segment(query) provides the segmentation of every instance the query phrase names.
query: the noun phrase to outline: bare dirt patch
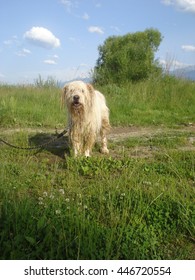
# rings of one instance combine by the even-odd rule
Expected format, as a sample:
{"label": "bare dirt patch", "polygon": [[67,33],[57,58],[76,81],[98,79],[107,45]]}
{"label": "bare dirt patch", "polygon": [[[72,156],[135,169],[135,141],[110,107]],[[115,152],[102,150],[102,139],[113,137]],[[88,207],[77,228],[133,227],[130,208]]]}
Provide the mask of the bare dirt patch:
{"label": "bare dirt patch", "polygon": [[[186,126],[180,126],[177,128],[168,128],[163,126],[157,127],[138,127],[134,126],[126,127],[113,127],[110,132],[108,136],[109,139],[117,141],[123,139],[130,137],[141,137],[145,136],[148,137],[153,136],[158,134],[169,133],[188,133],[190,132],[195,133],[195,123],[194,125]],[[0,135],[8,135],[20,132],[26,132],[30,134],[41,133],[51,133],[51,134],[55,133],[55,129],[41,128],[31,128],[25,127],[27,128],[0,128]],[[60,131],[64,129],[58,129],[58,132],[62,132]]]}
{"label": "bare dirt patch", "polygon": [[[169,134],[186,133],[191,133],[189,132],[195,133],[195,124],[194,126],[184,127],[175,128],[175,129],[163,127],[133,127],[135,126],[129,127],[120,127],[112,128],[111,132],[109,135],[109,139],[116,141],[127,138],[132,137],[136,138],[141,137],[151,137],[157,135],[171,133]],[[194,137],[192,137],[192,140],[194,140]]]}
{"label": "bare dirt patch", "polygon": [[[123,146],[120,142],[130,138],[141,139],[147,139],[162,135],[162,137],[166,135],[166,140],[170,137],[176,137],[181,134],[188,135],[186,137],[185,146],[179,146],[176,150],[187,151],[195,151],[195,125],[191,125],[189,126],[181,126],[177,128],[168,128],[163,126],[157,127],[137,127],[133,126],[127,127],[113,127],[109,133],[108,138],[112,144],[114,142],[114,148],[111,147],[110,152],[111,156],[118,156],[124,154],[127,156],[140,158],[141,157],[153,157],[154,153],[162,151],[159,147],[148,145],[144,146],[138,143],[135,147],[127,148]],[[29,141],[30,145],[39,145],[46,142],[55,137],[55,129],[39,128],[11,128],[6,129],[0,128],[0,134],[1,138],[6,138],[10,139],[12,135],[23,132],[29,134]],[[63,137],[52,144],[46,149],[54,149],[59,152],[55,155],[61,155],[67,148],[67,137]],[[63,129],[58,129],[59,134]]]}

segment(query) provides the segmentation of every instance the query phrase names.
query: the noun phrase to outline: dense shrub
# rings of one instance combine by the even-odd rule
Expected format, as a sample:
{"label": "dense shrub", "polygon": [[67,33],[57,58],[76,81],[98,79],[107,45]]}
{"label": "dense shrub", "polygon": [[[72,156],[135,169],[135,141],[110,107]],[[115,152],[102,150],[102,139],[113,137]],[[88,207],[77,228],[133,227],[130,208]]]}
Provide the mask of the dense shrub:
{"label": "dense shrub", "polygon": [[151,29],[147,29],[143,32],[129,33],[123,36],[116,36],[110,37],[106,39],[103,45],[99,46],[99,55],[94,72],[94,81],[100,83],[122,83],[128,81],[136,81],[144,79],[148,77],[152,73],[161,70],[157,62],[154,58],[154,55],[158,48],[162,40],[161,33],[157,30]]}

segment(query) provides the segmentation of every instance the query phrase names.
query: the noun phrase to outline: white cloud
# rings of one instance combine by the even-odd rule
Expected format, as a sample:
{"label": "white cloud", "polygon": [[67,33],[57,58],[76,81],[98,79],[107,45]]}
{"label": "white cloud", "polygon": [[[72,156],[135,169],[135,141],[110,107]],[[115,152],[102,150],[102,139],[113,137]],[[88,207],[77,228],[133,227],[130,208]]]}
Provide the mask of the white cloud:
{"label": "white cloud", "polygon": [[31,54],[31,51],[27,49],[23,48],[23,50],[22,51],[26,54]]}
{"label": "white cloud", "polygon": [[12,43],[12,40],[7,40],[3,41],[3,44],[8,46],[12,45],[13,41]]}
{"label": "white cloud", "polygon": [[52,32],[45,28],[41,27],[32,27],[29,31],[25,32],[24,37],[27,40],[31,43],[38,46],[49,49],[54,48],[56,48],[60,46],[60,40],[52,34]]}
{"label": "white cloud", "polygon": [[23,48],[22,50],[17,52],[16,55],[18,56],[25,57],[29,54],[31,54],[31,51],[27,49]]}
{"label": "white cloud", "polygon": [[166,60],[164,59],[159,59],[159,61],[160,65],[164,67],[166,64]]}
{"label": "white cloud", "polygon": [[74,8],[78,8],[78,1],[70,0],[61,0],[61,2],[60,0],[61,4],[63,4],[67,12],[71,13],[72,9]]}
{"label": "white cloud", "polygon": [[83,13],[85,14],[82,16],[82,19],[87,20],[90,18],[88,14],[87,13]]}
{"label": "white cloud", "polygon": [[162,3],[166,5],[172,5],[182,11],[186,12],[190,12],[195,13],[195,0],[162,0]]}
{"label": "white cloud", "polygon": [[65,7],[68,12],[70,12],[71,9],[73,5],[72,1],[68,0],[61,0],[61,2]]}
{"label": "white cloud", "polygon": [[184,45],[181,47],[184,51],[191,52],[195,52],[195,46],[191,45]]}
{"label": "white cloud", "polygon": [[185,68],[186,67],[191,65],[189,64],[187,64],[179,61],[175,59],[173,59],[169,61],[169,59],[160,59],[159,62],[162,66],[164,68],[167,70],[171,70],[171,71],[173,70]]}
{"label": "white cloud", "polygon": [[15,36],[12,36],[12,38],[7,40],[4,40],[3,43],[5,45],[10,46],[14,44],[18,44],[19,43],[17,35],[13,35]]}
{"label": "white cloud", "polygon": [[190,65],[185,63],[184,63],[177,60],[174,60],[173,63],[173,68],[175,69],[179,69],[185,67]]}
{"label": "white cloud", "polygon": [[55,65],[57,64],[56,61],[50,59],[42,61],[46,64]]}
{"label": "white cloud", "polygon": [[88,29],[89,32],[92,33],[104,34],[104,31],[102,30],[103,29],[97,26],[90,26]]}

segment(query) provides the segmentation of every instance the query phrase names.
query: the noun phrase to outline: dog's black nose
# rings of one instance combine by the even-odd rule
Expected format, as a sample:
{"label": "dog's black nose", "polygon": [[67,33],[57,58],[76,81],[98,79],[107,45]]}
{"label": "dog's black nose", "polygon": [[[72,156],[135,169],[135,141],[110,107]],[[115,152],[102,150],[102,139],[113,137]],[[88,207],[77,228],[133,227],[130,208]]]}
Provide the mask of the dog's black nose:
{"label": "dog's black nose", "polygon": [[78,101],[79,100],[79,96],[78,95],[74,95],[73,99],[75,100],[73,101]]}

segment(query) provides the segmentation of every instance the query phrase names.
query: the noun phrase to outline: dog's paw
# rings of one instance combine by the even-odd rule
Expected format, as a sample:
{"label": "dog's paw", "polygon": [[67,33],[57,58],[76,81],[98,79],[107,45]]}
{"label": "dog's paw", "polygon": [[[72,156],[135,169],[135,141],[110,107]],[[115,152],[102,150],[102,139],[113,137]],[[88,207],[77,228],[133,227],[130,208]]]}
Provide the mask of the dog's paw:
{"label": "dog's paw", "polygon": [[109,154],[109,151],[107,147],[103,147],[102,149],[101,147],[101,153],[104,154]]}

